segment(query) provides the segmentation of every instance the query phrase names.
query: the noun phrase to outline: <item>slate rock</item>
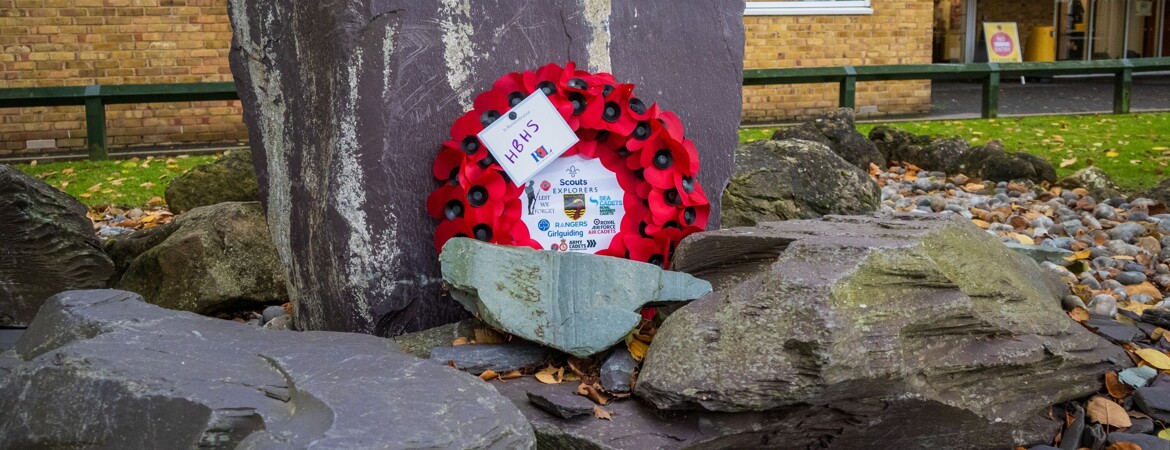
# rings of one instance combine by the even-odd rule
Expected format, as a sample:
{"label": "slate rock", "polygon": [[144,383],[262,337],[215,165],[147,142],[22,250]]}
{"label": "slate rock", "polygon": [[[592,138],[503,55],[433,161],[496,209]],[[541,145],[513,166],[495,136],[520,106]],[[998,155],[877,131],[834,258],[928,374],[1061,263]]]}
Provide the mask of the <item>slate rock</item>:
{"label": "slate rock", "polygon": [[1131,426],[1126,431],[1126,433],[1133,434],[1152,434],[1155,430],[1155,426],[1153,420],[1149,418],[1131,418]]}
{"label": "slate rock", "polygon": [[571,419],[575,417],[584,416],[593,414],[594,403],[587,398],[576,394],[571,388],[563,387],[559,390],[542,392],[528,392],[527,397],[532,404],[554,416],[565,419]]}
{"label": "slate rock", "polygon": [[1061,179],[1056,182],[1055,186],[1068,190],[1083,188],[1087,190],[1092,197],[1102,199],[1109,199],[1122,196],[1120,191],[1108,175],[1098,167],[1091,166],[1080,170],[1069,176]]}
{"label": "slate rock", "polygon": [[108,245],[119,261],[120,272],[113,286],[143,295],[149,302],[166,308],[208,314],[220,311],[255,308],[288,302],[285,273],[268,231],[261,205],[256,202],[229,202],[198,208],[178,216],[169,224],[139,231],[125,241],[112,242]]}
{"label": "slate rock", "polygon": [[1092,450],[1104,450],[1107,443],[1107,435],[1102,424],[1098,423],[1093,423],[1086,427],[1081,439],[1082,445]]}
{"label": "slate rock", "polygon": [[1125,369],[1119,372],[1119,380],[1122,382],[1135,388],[1141,388],[1147,386],[1151,380],[1158,375],[1157,370],[1147,366],[1142,366]]}
{"label": "slate rock", "polygon": [[526,344],[483,344],[479,345],[464,345],[452,347],[435,347],[430,354],[430,358],[443,364],[452,363],[457,369],[478,375],[489,369],[501,374],[526,367],[540,364],[554,355],[550,350],[538,345]]}
{"label": "slate rock", "polygon": [[1073,256],[1074,252],[1067,250],[1046,246],[1030,245],[1015,243],[1004,243],[1007,247],[1040,263],[1049,262],[1060,265],[1069,263],[1065,258]]}
{"label": "slate rock", "polygon": [[1162,308],[1151,308],[1143,311],[1141,317],[1141,321],[1164,328],[1170,329],[1170,310]]}
{"label": "slate rock", "polygon": [[277,317],[281,316],[286,314],[284,307],[277,305],[264,308],[261,313],[263,322],[266,323]]}
{"label": "slate rock", "polygon": [[991,448],[1029,444],[1052,438],[1031,425],[1051,404],[1083,397],[1099,390],[1101,373],[1129,366],[1125,352],[1062,315],[1057,294],[1044,282],[1037,263],[1004,247],[998,240],[961,217],[901,216],[875,218],[830,216],[823,219],[766,223],[756,227],[692,234],[677,250],[674,267],[713,282],[716,293],[687,305],[667,318],[654,339],[635,387],[635,395],[661,409],[697,409],[726,412],[788,410],[791,417],[814,417],[818,413],[810,405],[836,406],[879,399],[889,408],[911,398],[933,414],[880,412],[880,426],[870,422],[867,413],[853,420],[821,423],[841,434],[868,433],[876,427],[891,435],[886,446],[908,448],[921,436],[923,424],[945,424],[948,430],[992,429],[961,442],[969,448]]}
{"label": "slate rock", "polygon": [[21,362],[0,389],[0,448],[82,448],[154,449],[169,448],[369,448],[373,447],[450,448],[529,448],[535,444],[531,428],[512,403],[479,379],[436,363],[400,353],[391,341],[365,335],[321,332],[273,333],[237,323],[166,310],[143,302],[140,296],[124,291],[69,291],[49,299],[13,352]]}
{"label": "slate rock", "polygon": [[1060,450],[1077,450],[1081,448],[1080,442],[1085,426],[1085,410],[1079,405],[1075,405],[1074,416],[1075,417],[1073,423],[1063,430],[1060,445]]}
{"label": "slate rock", "polygon": [[494,245],[467,238],[454,238],[445,245],[441,257],[443,278],[451,287],[451,295],[488,325],[518,337],[552,347],[582,358],[604,351],[623,339],[642,319],[637,309],[650,302],[675,302],[696,299],[711,292],[710,284],[684,273],[665,271],[654,265],[618,258],[580,253],[563,253]]}
{"label": "slate rock", "polygon": [[855,167],[822,145],[811,141],[793,140],[763,140],[741,145],[737,152],[736,171],[723,196],[724,208],[722,225],[726,227],[754,225],[759,222],[782,220],[816,218],[828,214],[863,214],[875,211],[880,207],[881,191],[864,170]]}
{"label": "slate rock", "polygon": [[87,208],[77,200],[40,180],[0,163],[0,326],[22,326],[31,321],[45,300],[56,293],[67,290],[105,287],[114,270],[110,259],[102,250],[90,221],[86,216]]}
{"label": "slate rock", "polygon": [[1140,410],[1156,420],[1163,422],[1170,422],[1170,386],[1153,386],[1138,388],[1134,393],[1134,403]]}
{"label": "slate rock", "polygon": [[635,373],[638,367],[638,363],[632,356],[625,346],[619,346],[606,358],[600,368],[600,383],[605,390],[612,393],[627,393],[631,391]]}
{"label": "slate rock", "polygon": [[886,159],[874,144],[856,129],[853,110],[849,108],[839,108],[825,113],[813,120],[792,128],[776,131],[771,140],[782,140],[795,139],[816,142],[829,147],[832,151],[851,164],[865,171],[873,164],[883,169],[888,165]]}
{"label": "slate rock", "polygon": [[294,331],[295,329],[294,317],[291,315],[286,314],[286,315],[279,316],[263,324],[263,328],[271,330],[290,331]]}
{"label": "slate rock", "polygon": [[1128,325],[1109,318],[1091,318],[1086,325],[1097,330],[1097,334],[1117,344],[1128,343],[1145,339],[1148,336],[1137,327],[1132,325]]}
{"label": "slate rock", "polygon": [[[563,385],[544,385],[529,377],[495,385],[499,392],[513,401],[529,420],[537,436],[539,449],[726,449],[803,448],[854,449],[869,448],[962,449],[998,448],[979,445],[988,433],[1010,433],[1010,428],[1002,424],[980,425],[974,428],[948,427],[949,423],[966,423],[965,416],[953,409],[943,408],[938,404],[911,400],[901,403],[874,401],[826,406],[812,406],[813,415],[797,414],[799,409],[788,408],[759,412],[721,413],[697,410],[683,411],[657,410],[643,402],[628,400],[613,401],[602,407],[613,415],[613,421],[590,419],[563,420],[552,416],[530,404],[526,393],[535,391],[574,389]],[[939,419],[916,424],[920,430],[909,434],[902,428],[890,429],[884,415],[899,417],[921,408],[921,414]],[[1060,431],[1061,422],[1038,417],[1027,428],[1044,433],[1023,438],[1032,442],[1048,441]],[[862,421],[868,426],[840,429],[839,424],[854,420]]]}
{"label": "slate rock", "polygon": [[1142,450],[1170,450],[1170,441],[1159,438],[1160,437],[1144,434],[1135,434],[1116,432],[1107,434],[1107,443],[1112,444],[1123,442],[1131,442],[1139,445]]}
{"label": "slate rock", "polygon": [[439,347],[450,347],[454,341],[462,337],[470,341],[475,338],[474,329],[484,327],[482,323],[475,319],[466,319],[462,321],[437,327],[430,329],[394,337],[393,340],[399,344],[404,352],[423,358],[429,358],[433,349]]}
{"label": "slate rock", "polygon": [[261,191],[277,250],[288,268],[299,327],[311,330],[358,331],[387,337],[430,328],[464,318],[460,306],[442,297],[440,270],[433,244],[434,223],[423,206],[433,188],[433,161],[455,120],[473,107],[473,99],[505,74],[575,61],[581,70],[612,73],[618,81],[636,84],[640,97],[679,115],[703,162],[698,178],[713,204],[708,226],[719,227],[721,193],[731,176],[741,114],[744,47],[743,0],[587,0],[576,2],[537,0],[526,4],[518,16],[516,2],[484,1],[405,2],[373,0],[348,0],[333,3],[235,0],[227,2],[234,37],[229,58],[243,106]]}
{"label": "slate rock", "polygon": [[938,168],[923,165],[927,153],[932,141],[932,137],[925,135],[918,135],[902,129],[882,125],[875,127],[869,132],[868,139],[873,142],[886,161],[891,162],[907,162],[928,170],[935,170]]}
{"label": "slate rock", "polygon": [[1052,182],[1056,181],[1054,168],[1046,160],[1024,153],[1010,153],[1005,150],[1001,141],[993,140],[983,146],[973,147],[961,155],[957,162],[956,168],[958,172],[971,176],[983,178],[990,181],[1011,181],[1025,179],[1038,183],[1044,181]]}
{"label": "slate rock", "polygon": [[212,162],[197,166],[170,181],[165,190],[166,201],[171,211],[177,214],[188,211],[198,207],[227,202],[255,202],[261,200],[256,173],[249,150],[245,148],[230,151]]}

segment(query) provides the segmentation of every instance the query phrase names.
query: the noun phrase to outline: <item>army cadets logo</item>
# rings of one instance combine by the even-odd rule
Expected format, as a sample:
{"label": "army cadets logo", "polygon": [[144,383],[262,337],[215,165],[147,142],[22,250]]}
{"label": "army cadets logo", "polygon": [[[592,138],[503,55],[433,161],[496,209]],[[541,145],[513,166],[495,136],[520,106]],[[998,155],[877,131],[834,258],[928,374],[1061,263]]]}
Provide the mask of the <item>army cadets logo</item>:
{"label": "army cadets logo", "polygon": [[564,204],[564,214],[571,220],[578,220],[586,214],[586,205],[584,197],[584,194],[563,194]]}

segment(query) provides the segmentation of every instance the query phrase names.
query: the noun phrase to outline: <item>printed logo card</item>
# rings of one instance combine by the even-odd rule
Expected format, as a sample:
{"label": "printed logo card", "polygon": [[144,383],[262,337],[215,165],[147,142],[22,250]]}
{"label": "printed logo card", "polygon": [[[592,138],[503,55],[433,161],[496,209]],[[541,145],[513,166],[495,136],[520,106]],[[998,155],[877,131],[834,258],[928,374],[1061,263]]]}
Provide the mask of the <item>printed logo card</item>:
{"label": "printed logo card", "polygon": [[542,90],[538,90],[482,131],[478,136],[493,157],[504,169],[516,186],[523,186],[562,154],[578,143],[579,139]]}

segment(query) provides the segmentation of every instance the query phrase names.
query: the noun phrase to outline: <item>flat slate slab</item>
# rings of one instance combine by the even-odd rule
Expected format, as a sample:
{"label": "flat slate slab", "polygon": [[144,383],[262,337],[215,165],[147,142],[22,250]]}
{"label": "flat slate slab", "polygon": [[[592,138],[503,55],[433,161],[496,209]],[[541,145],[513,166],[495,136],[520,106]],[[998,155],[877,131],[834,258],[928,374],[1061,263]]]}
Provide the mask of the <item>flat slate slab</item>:
{"label": "flat slate slab", "polygon": [[144,303],[138,295],[122,291],[68,291],[50,299],[12,352],[0,354],[0,448],[112,448],[125,449],[238,448],[528,448],[534,445],[534,434],[516,407],[481,380],[437,363],[404,354],[393,341],[360,334],[276,331],[164,309]]}

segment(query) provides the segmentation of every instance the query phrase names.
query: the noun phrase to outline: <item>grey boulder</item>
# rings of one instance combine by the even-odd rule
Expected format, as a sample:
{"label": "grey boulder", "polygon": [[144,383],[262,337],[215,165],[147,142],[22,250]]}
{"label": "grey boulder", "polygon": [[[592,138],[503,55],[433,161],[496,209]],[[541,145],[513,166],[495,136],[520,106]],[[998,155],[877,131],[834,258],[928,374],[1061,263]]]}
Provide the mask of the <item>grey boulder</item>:
{"label": "grey boulder", "polygon": [[27,175],[9,166],[0,164],[0,326],[21,326],[31,321],[45,300],[56,293],[66,290],[104,287],[113,273],[113,265],[109,257],[103,252],[90,221],[86,216],[87,208],[75,199],[38,179]]}
{"label": "grey boulder", "polygon": [[887,165],[886,159],[874,144],[864,135],[857,131],[854,119],[854,111],[849,108],[840,108],[825,113],[813,120],[792,128],[779,130],[772,136],[772,140],[800,139],[820,143],[827,146],[835,153],[853,165],[867,172],[872,164],[884,169]]}
{"label": "grey boulder", "polygon": [[871,130],[868,137],[888,161],[909,163],[928,171],[939,171],[954,175],[958,169],[957,163],[962,155],[969,150],[969,144],[960,137],[939,138],[935,139],[929,136],[917,135],[904,130],[886,126],[878,126]]}
{"label": "grey boulder", "polygon": [[1103,201],[1107,199],[1123,197],[1118,188],[1107,174],[1099,168],[1095,166],[1089,166],[1057,181],[1056,186],[1065,189],[1072,189],[1083,188],[1087,190],[1090,196]]}
{"label": "grey boulder", "polygon": [[106,245],[118,264],[120,272],[114,284],[116,288],[138,293],[154,304],[168,308],[205,314],[248,307],[261,308],[265,305],[286,303],[288,299],[285,276],[266,224],[263,210],[258,202],[229,202],[198,208],[179,216],[170,224],[142,230]]}
{"label": "grey boulder", "polygon": [[253,165],[249,148],[239,148],[231,151],[210,163],[195,167],[170,181],[165,191],[166,202],[172,212],[177,214],[203,206],[208,206],[225,202],[254,202],[260,200],[256,171]]}
{"label": "grey boulder", "polygon": [[[902,448],[996,448],[1046,441],[1060,424],[1041,417],[1050,404],[1085,396],[1099,390],[1101,373],[1129,364],[1124,352],[1062,315],[1058,296],[1046,283],[1037,263],[1007,248],[963,218],[925,215],[878,218],[830,216],[824,219],[781,222],[693,235],[681,244],[674,267],[713,282],[716,293],[684,307],[666,319],[651,345],[634,393],[659,408],[732,412],[785,410],[820,426],[815,430],[776,431],[779,441],[816,433],[829,448],[885,447]],[[950,430],[950,444],[933,445],[930,428]],[[876,442],[858,442],[864,436],[877,436]],[[848,406],[850,414],[829,413]]]}
{"label": "grey boulder", "polygon": [[817,218],[829,214],[863,214],[875,211],[880,207],[880,189],[865,171],[851,164],[823,145],[812,141],[792,140],[763,140],[741,145],[737,152],[736,171],[723,195],[723,227],[749,226],[768,221]]}
{"label": "grey boulder", "polygon": [[618,258],[578,253],[563,253],[494,245],[467,238],[454,238],[446,244],[440,257],[444,279],[451,287],[451,295],[487,324],[516,336],[581,357],[587,357],[606,350],[626,336],[642,320],[638,310],[649,302],[675,302],[696,299],[711,292],[711,285],[684,273],[665,271],[653,265]]}
{"label": "grey boulder", "polygon": [[447,367],[400,353],[391,341],[364,335],[318,332],[279,332],[163,309],[144,303],[136,294],[120,291],[68,291],[47,302],[15,350],[19,363],[0,390],[0,448],[117,448],[122,449],[201,448],[524,448],[534,446],[534,434],[519,411],[485,382]]}

